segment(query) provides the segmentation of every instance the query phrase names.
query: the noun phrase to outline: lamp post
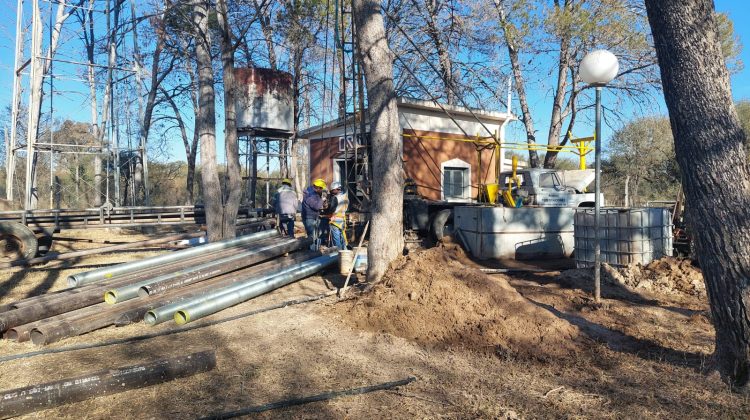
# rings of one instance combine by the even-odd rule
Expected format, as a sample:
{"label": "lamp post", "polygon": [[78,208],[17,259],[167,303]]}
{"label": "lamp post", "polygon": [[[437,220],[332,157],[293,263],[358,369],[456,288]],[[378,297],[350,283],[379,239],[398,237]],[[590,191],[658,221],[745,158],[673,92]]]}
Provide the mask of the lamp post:
{"label": "lamp post", "polygon": [[600,238],[601,174],[601,91],[604,86],[616,77],[619,69],[618,61],[614,54],[606,50],[597,50],[587,54],[580,63],[579,73],[583,81],[595,87],[596,95],[595,152],[595,204],[594,227],[594,294],[595,302],[600,302],[601,290],[601,253]]}

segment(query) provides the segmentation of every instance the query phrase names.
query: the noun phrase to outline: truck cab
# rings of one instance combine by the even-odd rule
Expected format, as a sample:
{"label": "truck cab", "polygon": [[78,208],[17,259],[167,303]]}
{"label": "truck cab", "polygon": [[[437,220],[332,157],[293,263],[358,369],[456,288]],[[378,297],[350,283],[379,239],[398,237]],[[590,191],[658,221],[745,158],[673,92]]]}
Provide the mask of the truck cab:
{"label": "truck cab", "polygon": [[510,187],[510,192],[517,202],[521,199],[523,204],[543,207],[594,207],[595,194],[586,192],[586,188],[594,178],[594,172],[590,170],[562,171],[553,169],[528,168],[516,170],[516,181],[513,181],[513,171],[507,171],[500,174],[501,189],[506,190]]}

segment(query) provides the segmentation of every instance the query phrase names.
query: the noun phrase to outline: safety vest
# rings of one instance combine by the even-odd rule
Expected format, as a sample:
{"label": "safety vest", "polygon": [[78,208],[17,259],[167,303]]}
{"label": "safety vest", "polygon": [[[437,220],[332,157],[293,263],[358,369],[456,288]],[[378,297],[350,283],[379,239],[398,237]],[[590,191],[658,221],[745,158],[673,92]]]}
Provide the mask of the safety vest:
{"label": "safety vest", "polygon": [[330,222],[338,227],[343,228],[345,221],[346,212],[349,204],[348,195],[344,193],[341,193],[336,196],[337,200],[337,206],[332,216],[331,217]]}

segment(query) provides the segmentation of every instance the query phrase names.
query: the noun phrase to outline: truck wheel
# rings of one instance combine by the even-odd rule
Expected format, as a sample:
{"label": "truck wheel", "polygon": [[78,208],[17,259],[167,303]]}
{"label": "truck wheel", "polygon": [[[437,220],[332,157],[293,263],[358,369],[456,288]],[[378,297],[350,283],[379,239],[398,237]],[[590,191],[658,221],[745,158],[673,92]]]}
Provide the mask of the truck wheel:
{"label": "truck wheel", "polygon": [[444,236],[445,229],[452,217],[453,213],[451,209],[443,209],[434,214],[432,221],[430,225],[430,239],[440,243],[443,240]]}
{"label": "truck wheel", "polygon": [[37,239],[33,232],[26,226],[15,222],[0,222],[0,256],[8,258],[12,260],[19,259],[28,259],[32,258],[36,255],[38,248],[38,244]]}

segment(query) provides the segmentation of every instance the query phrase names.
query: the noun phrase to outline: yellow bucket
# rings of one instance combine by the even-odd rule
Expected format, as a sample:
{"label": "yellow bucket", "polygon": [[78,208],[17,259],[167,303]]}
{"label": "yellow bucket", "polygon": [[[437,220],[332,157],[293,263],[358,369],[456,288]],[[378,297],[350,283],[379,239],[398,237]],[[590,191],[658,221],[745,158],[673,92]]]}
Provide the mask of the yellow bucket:
{"label": "yellow bucket", "polygon": [[499,187],[498,184],[487,184],[486,186],[486,190],[489,203],[494,204],[496,203],[497,199],[498,191]]}

